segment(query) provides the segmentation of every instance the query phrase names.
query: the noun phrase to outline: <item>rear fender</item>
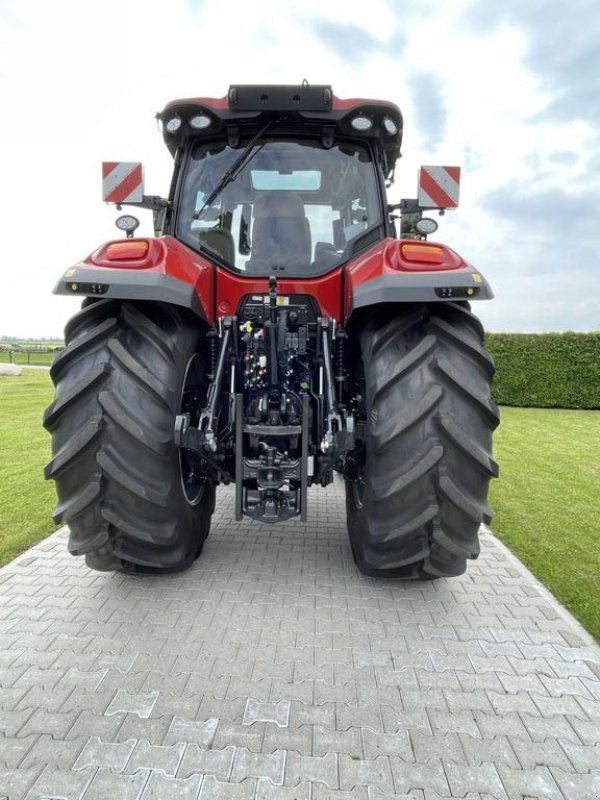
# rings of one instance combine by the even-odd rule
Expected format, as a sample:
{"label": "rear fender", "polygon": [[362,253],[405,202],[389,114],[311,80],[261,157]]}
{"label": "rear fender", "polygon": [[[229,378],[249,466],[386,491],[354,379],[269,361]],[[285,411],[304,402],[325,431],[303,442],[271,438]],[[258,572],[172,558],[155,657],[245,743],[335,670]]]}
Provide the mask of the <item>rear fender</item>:
{"label": "rear fender", "polygon": [[439,302],[451,300],[474,300],[491,299],[493,295],[490,285],[482,275],[451,248],[438,243],[413,240],[399,240],[388,238],[379,243],[360,257],[348,264],[345,270],[344,293],[344,317],[346,324],[352,314],[362,308],[386,303]]}
{"label": "rear fender", "polygon": [[214,323],[215,268],[213,264],[172,237],[168,236],[162,238],[130,239],[107,243],[81,262],[65,272],[54,289],[54,294],[163,302],[187,308],[210,324]]}

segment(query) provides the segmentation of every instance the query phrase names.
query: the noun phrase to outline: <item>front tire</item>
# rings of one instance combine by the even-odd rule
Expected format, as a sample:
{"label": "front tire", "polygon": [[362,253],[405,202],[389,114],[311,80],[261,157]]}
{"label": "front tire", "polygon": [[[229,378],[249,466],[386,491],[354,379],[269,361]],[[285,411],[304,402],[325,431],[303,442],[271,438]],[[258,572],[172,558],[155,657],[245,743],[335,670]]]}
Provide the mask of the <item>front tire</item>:
{"label": "front tire", "polygon": [[53,520],[70,526],[69,551],[75,555],[85,555],[87,565],[94,569],[145,572],[174,572],[188,568],[199,554],[209,530],[215,499],[215,487],[195,474],[174,442],[174,420],[185,404],[184,391],[191,362],[194,366],[195,392],[206,391],[206,372],[200,351],[203,333],[201,323],[186,316],[184,312],[167,304],[102,300],[88,304],[68,324],[65,331],[66,347],[53,362],[50,373],[56,388],[55,400],[45,412],[44,425],[52,433],[52,459],[46,468],[45,477],[55,479],[58,501]]}
{"label": "front tire", "polygon": [[362,375],[358,376],[364,398],[366,422],[363,466],[355,480],[346,482],[348,528],[355,561],[362,572],[370,576],[427,578],[458,576],[466,570],[466,559],[476,558],[479,553],[478,531],[481,523],[492,520],[487,501],[489,479],[498,475],[498,468],[491,456],[492,434],[499,421],[498,410],[489,395],[494,368],[492,359],[483,346],[483,327],[465,303],[440,304],[385,308],[368,318],[359,335]]}

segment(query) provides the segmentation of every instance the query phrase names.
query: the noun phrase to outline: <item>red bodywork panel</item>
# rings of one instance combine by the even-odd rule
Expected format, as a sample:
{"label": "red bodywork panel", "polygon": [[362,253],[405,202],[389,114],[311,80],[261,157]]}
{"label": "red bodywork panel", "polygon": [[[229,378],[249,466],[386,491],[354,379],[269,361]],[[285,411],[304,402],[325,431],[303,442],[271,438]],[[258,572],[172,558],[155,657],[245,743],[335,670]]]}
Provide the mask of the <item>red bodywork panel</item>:
{"label": "red bodywork panel", "polygon": [[[434,243],[387,238],[356,258],[324,275],[311,278],[281,278],[278,282],[278,291],[283,295],[303,294],[312,296],[318,304],[321,314],[345,324],[352,312],[354,294],[357,288],[368,281],[383,277],[395,276],[400,284],[404,278],[410,284],[410,275],[417,273],[472,272],[472,267],[450,248]],[[119,244],[147,243],[148,248],[144,258],[109,258],[110,247],[116,242],[108,242],[82,262],[84,266],[149,272],[163,274],[193,286],[209,323],[213,325],[219,317],[235,314],[242,296],[250,294],[267,294],[269,289],[267,277],[245,277],[216,266],[209,260],[170,236],[159,238],[117,240]]]}
{"label": "red bodywork panel", "polygon": [[[218,317],[235,314],[241,297],[248,294],[267,294],[269,289],[267,277],[246,277],[232,273],[220,267],[215,267],[210,260],[195,252],[170,235],[162,238],[118,240],[118,243],[139,241],[148,243],[147,255],[140,259],[120,259],[108,258],[109,247],[116,242],[108,242],[81,263],[85,266],[144,271],[167,275],[194,287],[209,323],[213,325]],[[305,294],[314,297],[318,304],[322,315],[340,320],[342,313],[343,292],[341,267],[328,274],[308,279],[298,278],[282,279],[278,281],[278,290],[282,295]]]}
{"label": "red bodywork panel", "polygon": [[[397,106],[391,102],[373,99],[361,98],[348,98],[342,99],[332,94],[331,110],[336,111],[345,111],[363,106],[375,104],[382,107],[388,107],[393,110],[397,110]],[[218,98],[207,97],[187,98],[182,98],[168,102],[167,108],[174,107],[186,104],[198,104],[217,111],[230,109],[228,95]]]}
{"label": "red bodywork panel", "polygon": [[[209,323],[213,325],[215,321],[214,306],[215,267],[210,261],[187,247],[171,236],[159,238],[149,238],[144,240],[150,245],[144,258],[135,260],[129,259],[118,260],[107,258],[107,252],[112,242],[105,244],[84,261],[83,265],[152,272],[167,275],[194,287]],[[135,241],[129,238],[129,242]]]}
{"label": "red bodywork panel", "polygon": [[[380,242],[368,251],[347,264],[345,269],[344,320],[346,323],[352,311],[353,294],[358,286],[368,281],[385,276],[396,276],[399,283],[413,273],[457,271],[472,272],[472,267],[451,249],[444,245],[412,240],[398,240],[390,237]],[[424,251],[423,262],[403,257],[402,247],[409,247],[416,253],[419,248]],[[441,261],[431,264],[430,255],[431,249],[441,250]]]}
{"label": "red bodywork panel", "polygon": [[[339,321],[342,313],[342,269],[338,268],[327,275],[306,279],[295,278],[289,279],[281,279],[277,281],[278,292],[283,295],[302,294],[309,295],[314,298],[319,306],[321,315],[334,318]],[[230,315],[235,313],[241,297],[247,294],[267,294],[269,290],[268,278],[264,277],[249,278],[236,275],[219,268],[217,272],[217,316]]]}

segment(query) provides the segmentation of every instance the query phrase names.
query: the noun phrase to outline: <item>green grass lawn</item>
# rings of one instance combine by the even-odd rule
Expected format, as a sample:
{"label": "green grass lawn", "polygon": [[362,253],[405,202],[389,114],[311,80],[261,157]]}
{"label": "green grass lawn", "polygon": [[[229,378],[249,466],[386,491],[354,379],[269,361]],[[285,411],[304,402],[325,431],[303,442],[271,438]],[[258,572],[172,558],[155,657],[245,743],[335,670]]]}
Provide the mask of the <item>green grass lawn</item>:
{"label": "green grass lawn", "polygon": [[42,427],[42,415],[44,408],[52,401],[53,389],[47,370],[25,370],[20,377],[0,376],[0,566],[41,539],[54,529],[51,514],[55,501],[55,493],[52,483],[44,481],[43,469],[50,456],[50,436]]}
{"label": "green grass lawn", "polygon": [[492,525],[494,533],[509,547],[596,638],[600,641],[600,530],[598,519],[600,504],[600,411],[581,411],[507,408],[501,409],[501,424],[496,434],[494,455],[500,464],[500,479],[492,482],[491,503],[494,514]]}

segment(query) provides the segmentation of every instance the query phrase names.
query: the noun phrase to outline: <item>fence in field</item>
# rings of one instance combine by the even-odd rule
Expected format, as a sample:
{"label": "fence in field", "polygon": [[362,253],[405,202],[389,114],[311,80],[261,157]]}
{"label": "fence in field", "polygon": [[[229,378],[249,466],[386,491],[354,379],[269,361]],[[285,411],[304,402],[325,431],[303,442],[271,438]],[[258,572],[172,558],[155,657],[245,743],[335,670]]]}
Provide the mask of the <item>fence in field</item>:
{"label": "fence in field", "polygon": [[0,363],[12,363],[23,366],[27,365],[34,366],[49,366],[57,352],[65,348],[61,345],[19,345],[0,343]]}

